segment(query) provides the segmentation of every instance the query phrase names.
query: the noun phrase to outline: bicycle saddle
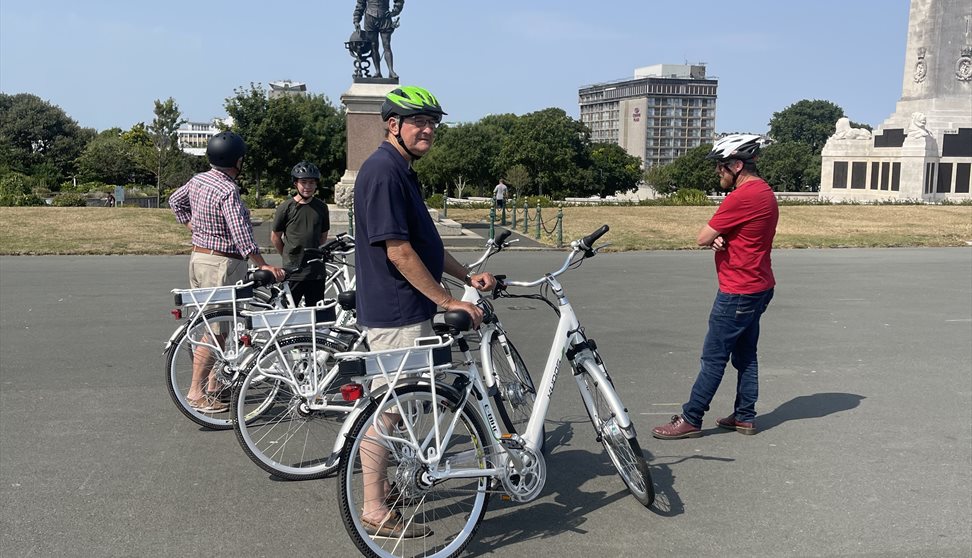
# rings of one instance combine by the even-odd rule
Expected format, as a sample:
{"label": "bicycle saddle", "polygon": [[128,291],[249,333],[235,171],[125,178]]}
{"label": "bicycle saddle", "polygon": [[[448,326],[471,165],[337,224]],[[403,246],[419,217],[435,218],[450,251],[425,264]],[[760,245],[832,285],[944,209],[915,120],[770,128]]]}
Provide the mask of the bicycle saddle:
{"label": "bicycle saddle", "polygon": [[338,302],[342,309],[346,311],[350,311],[356,308],[356,290],[350,290],[343,292],[339,293],[337,298]]}
{"label": "bicycle saddle", "polygon": [[273,273],[267,270],[261,270],[257,270],[250,273],[251,278],[255,286],[260,287],[270,285],[276,283],[276,280]]}

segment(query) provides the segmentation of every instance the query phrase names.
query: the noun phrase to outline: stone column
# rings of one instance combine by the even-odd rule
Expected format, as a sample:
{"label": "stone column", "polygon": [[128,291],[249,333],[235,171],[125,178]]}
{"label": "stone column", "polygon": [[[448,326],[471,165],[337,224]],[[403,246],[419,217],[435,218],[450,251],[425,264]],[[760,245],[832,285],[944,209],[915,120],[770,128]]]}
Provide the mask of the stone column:
{"label": "stone column", "polygon": [[335,202],[339,207],[346,208],[351,205],[355,178],[362,164],[374,151],[384,139],[384,126],[380,116],[381,107],[386,95],[397,87],[397,80],[380,80],[387,83],[374,83],[379,80],[374,79],[367,83],[356,81],[341,97],[342,103],[346,108],[347,152],[347,165],[345,173],[335,187]]}

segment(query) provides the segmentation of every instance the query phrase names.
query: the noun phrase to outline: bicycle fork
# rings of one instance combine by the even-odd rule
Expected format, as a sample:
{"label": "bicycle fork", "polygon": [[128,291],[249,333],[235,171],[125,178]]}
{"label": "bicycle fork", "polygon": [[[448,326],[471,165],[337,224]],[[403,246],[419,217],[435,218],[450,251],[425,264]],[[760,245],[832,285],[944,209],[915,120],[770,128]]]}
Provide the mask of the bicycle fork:
{"label": "bicycle fork", "polygon": [[[629,440],[635,438],[636,434],[628,413],[609,378],[598,353],[595,341],[587,338],[582,330],[576,330],[572,332],[572,340],[570,348],[565,351],[566,357],[570,363],[584,404],[588,411],[594,424],[603,424],[613,418],[616,425]],[[594,400],[598,397],[602,398],[610,410],[611,416],[602,417]],[[604,433],[597,431],[598,441]],[[585,375],[591,379],[588,383],[584,379]],[[599,393],[592,393],[593,388]]]}

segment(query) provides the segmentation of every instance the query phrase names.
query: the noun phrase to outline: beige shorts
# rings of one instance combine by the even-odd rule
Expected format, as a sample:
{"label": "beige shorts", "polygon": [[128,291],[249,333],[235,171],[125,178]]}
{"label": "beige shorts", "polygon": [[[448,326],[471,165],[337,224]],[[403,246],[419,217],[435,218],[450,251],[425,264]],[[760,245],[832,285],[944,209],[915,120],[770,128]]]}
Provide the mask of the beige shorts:
{"label": "beige shorts", "polygon": [[246,261],[198,252],[192,252],[190,256],[189,269],[189,280],[190,288],[200,288],[230,285],[244,279],[247,269]]}
{"label": "beige shorts", "polygon": [[[370,350],[374,351],[410,347],[414,346],[415,340],[422,337],[429,337],[435,335],[431,320],[416,324],[394,328],[369,328],[366,332]],[[371,391],[388,383],[382,376],[372,380]]]}

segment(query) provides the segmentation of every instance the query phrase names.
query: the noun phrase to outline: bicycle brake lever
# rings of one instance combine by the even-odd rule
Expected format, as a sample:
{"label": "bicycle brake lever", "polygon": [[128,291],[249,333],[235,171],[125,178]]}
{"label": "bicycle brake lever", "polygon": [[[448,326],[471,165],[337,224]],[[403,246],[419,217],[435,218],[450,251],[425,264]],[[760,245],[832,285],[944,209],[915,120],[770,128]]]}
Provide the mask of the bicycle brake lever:
{"label": "bicycle brake lever", "polygon": [[500,293],[505,292],[506,288],[504,281],[506,279],[506,275],[494,275],[496,282],[492,294],[492,298],[495,299],[502,296]]}

